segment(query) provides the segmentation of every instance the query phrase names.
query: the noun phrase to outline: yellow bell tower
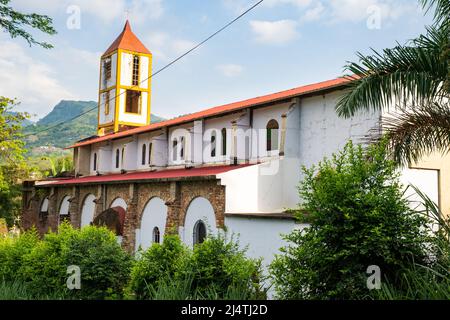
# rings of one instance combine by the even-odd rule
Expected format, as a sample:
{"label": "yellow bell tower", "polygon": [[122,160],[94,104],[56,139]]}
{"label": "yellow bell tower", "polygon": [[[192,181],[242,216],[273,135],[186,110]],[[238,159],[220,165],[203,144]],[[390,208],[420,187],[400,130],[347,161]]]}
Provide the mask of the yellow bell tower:
{"label": "yellow bell tower", "polygon": [[129,21],[127,21],[122,32],[101,57],[99,84],[98,123],[98,135],[100,136],[150,124],[151,98],[151,82],[152,54],[142,43],[132,31]]}

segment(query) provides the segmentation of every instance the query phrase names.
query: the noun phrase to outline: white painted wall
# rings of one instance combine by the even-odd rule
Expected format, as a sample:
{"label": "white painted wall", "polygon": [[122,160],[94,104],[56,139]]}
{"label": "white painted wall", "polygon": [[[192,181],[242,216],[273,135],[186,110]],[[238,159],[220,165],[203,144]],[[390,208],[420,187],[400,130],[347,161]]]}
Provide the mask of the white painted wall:
{"label": "white painted wall", "polygon": [[105,115],[105,109],[107,93],[101,93],[99,97],[100,101],[99,102],[99,124],[101,125],[113,122],[114,121],[115,113],[116,89],[113,89],[109,90],[109,111],[108,115]]}
{"label": "white painted wall", "polygon": [[198,197],[193,200],[190,204],[187,210],[185,218],[184,227],[180,227],[179,233],[181,238],[186,245],[193,247],[193,243],[194,227],[197,221],[201,220],[205,223],[207,230],[207,235],[216,235],[218,231],[216,225],[216,219],[215,215],[214,210],[210,202],[206,199],[202,197]]}
{"label": "white painted wall", "polygon": [[71,197],[69,196],[65,196],[62,201],[60,206],[59,215],[68,215],[69,213],[70,204],[69,200]]}
{"label": "white painted wall", "polygon": [[117,53],[115,53],[110,56],[111,60],[111,78],[106,81],[107,82],[104,81],[105,77],[105,70],[103,66],[105,58],[101,60],[101,66],[100,85],[100,89],[103,90],[110,87],[115,86],[116,82],[117,68]]}
{"label": "white painted wall", "polygon": [[155,197],[150,200],[145,207],[143,211],[142,218],[139,229],[136,229],[136,251],[140,247],[145,250],[150,247],[153,242],[153,231],[155,227],[158,227],[160,234],[160,242],[162,243],[164,236],[166,224],[167,216],[167,207],[162,199]]}
{"label": "white painted wall", "polygon": [[405,188],[408,187],[406,192],[405,197],[411,202],[411,206],[420,210],[426,209],[420,204],[422,201],[421,199],[412,188],[407,186],[411,184],[418,188],[422,192],[426,194],[431,200],[437,204],[439,204],[439,175],[438,170],[416,169],[404,168],[401,172],[400,180]]}
{"label": "white painted wall", "polygon": [[121,207],[125,210],[127,210],[127,204],[125,200],[121,198],[116,198],[111,204],[110,208]]}
{"label": "white painted wall", "polygon": [[[192,124],[182,126],[169,129],[168,137],[169,135],[168,144],[168,164],[176,166],[177,165],[183,165],[187,163],[191,163],[193,159],[192,158],[192,153],[193,141],[192,143],[193,135]],[[184,156],[182,160],[181,156],[182,144],[181,140],[182,136],[184,139]],[[177,145],[175,149],[173,147],[173,142],[176,138],[177,142]]]}
{"label": "white painted wall", "polygon": [[42,201],[40,211],[43,212],[48,212],[49,202],[48,198],[47,197]]}
{"label": "white painted wall", "polygon": [[94,201],[96,198],[93,194],[89,194],[85,199],[83,203],[81,214],[81,227],[88,226],[93,220],[95,211],[95,207],[96,205]]}

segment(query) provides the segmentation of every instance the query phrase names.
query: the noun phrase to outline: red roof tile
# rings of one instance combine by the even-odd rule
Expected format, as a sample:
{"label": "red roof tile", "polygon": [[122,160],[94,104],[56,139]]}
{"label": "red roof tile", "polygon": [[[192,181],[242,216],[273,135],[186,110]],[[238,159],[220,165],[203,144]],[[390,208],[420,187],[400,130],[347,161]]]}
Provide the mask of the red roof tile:
{"label": "red roof tile", "polygon": [[129,21],[127,20],[122,32],[114,42],[110,46],[105,52],[102,56],[105,56],[113,52],[118,49],[128,50],[140,53],[150,54],[150,52],[132,31]]}
{"label": "red roof tile", "polygon": [[152,180],[157,179],[172,179],[194,177],[199,177],[214,176],[218,174],[245,167],[250,166],[250,164],[245,164],[241,165],[229,165],[213,166],[185,169],[169,169],[157,171],[136,172],[121,174],[114,174],[95,176],[89,176],[77,178],[53,180],[48,182],[42,181],[35,185],[42,187],[60,185],[72,185],[85,184],[102,183],[126,181]]}
{"label": "red roof tile", "polygon": [[339,88],[353,79],[342,77],[326,81],[299,87],[288,90],[275,93],[233,103],[215,107],[172,119],[149,125],[131,129],[124,131],[78,142],[67,148],[73,148],[92,144],[104,141],[121,138],[137,134],[151,131],[165,127],[189,122],[212,116],[223,114],[262,104],[309,94],[318,93],[326,90]]}

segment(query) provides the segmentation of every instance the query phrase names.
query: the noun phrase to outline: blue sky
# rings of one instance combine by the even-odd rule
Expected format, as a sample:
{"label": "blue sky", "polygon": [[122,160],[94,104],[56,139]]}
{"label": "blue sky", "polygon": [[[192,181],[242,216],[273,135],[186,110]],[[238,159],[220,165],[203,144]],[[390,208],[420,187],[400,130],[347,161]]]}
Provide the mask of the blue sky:
{"label": "blue sky", "polygon": [[[356,59],[355,52],[369,53],[369,48],[380,49],[394,46],[396,41],[403,43],[423,32],[425,24],[431,24],[431,15],[425,17],[416,0],[265,0],[259,7],[202,47],[153,79],[152,113],[168,118],[231,102],[340,76],[346,61]],[[127,14],[134,32],[154,55],[153,71],[155,71],[215,31],[258,0],[42,0],[38,1],[12,0],[12,5],[21,11],[42,13],[52,17],[58,34],[50,37],[35,32],[37,39],[50,42],[56,47],[48,51],[36,46],[30,47],[20,38],[12,39],[5,33],[0,33],[0,95],[17,98],[21,103],[19,109],[36,114],[35,120],[45,115],[62,99],[97,100],[99,61],[101,55],[122,30]],[[77,9],[80,13],[80,28],[68,28],[67,23],[71,22]]]}

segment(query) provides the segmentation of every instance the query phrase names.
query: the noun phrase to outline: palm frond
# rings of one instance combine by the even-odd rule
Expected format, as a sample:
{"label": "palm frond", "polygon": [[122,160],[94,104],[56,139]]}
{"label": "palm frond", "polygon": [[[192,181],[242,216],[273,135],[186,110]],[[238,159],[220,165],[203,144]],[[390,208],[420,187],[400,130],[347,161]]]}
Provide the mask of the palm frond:
{"label": "palm frond", "polygon": [[448,0],[420,0],[421,3],[423,7],[427,12],[433,8],[435,8],[434,17],[435,24],[444,23],[448,24],[450,12],[450,1]]}
{"label": "palm frond", "polygon": [[398,45],[392,49],[385,49],[381,54],[373,49],[373,54],[368,56],[358,53],[359,63],[351,62],[344,69],[352,74],[354,80],[347,84],[345,92],[336,105],[336,110],[339,116],[351,117],[358,111],[363,110],[367,111],[385,109],[407,100],[417,104],[422,104],[443,96],[448,96],[448,92],[442,84],[446,81],[449,70],[448,59],[442,59],[442,52],[448,45],[448,34],[444,34],[443,30],[432,27],[427,28],[427,34],[413,40],[407,45]]}
{"label": "palm frond", "polygon": [[398,107],[396,112],[388,115],[382,118],[382,124],[383,130],[389,137],[389,147],[396,162],[406,165],[416,162],[424,156],[436,151],[440,152],[444,154],[450,152],[450,105],[448,101],[446,102],[435,102],[420,106],[413,106],[408,108]]}

